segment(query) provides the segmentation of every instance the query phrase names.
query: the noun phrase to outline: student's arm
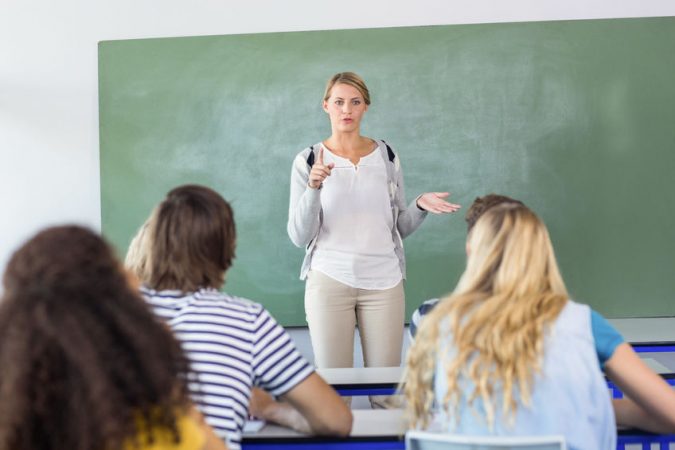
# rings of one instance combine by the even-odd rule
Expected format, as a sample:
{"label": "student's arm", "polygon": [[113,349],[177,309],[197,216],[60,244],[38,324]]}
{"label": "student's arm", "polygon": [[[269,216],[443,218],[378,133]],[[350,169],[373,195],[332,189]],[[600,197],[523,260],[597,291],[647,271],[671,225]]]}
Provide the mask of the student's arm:
{"label": "student's arm", "polygon": [[282,328],[266,310],[262,309],[254,322],[253,366],[254,374],[253,384],[290,403],[307,421],[312,433],[327,435],[336,435],[345,436],[350,432],[352,419],[351,412],[335,391],[316,374],[311,366],[298,351],[287,332]]}
{"label": "student's arm", "polygon": [[270,422],[278,424],[305,434],[311,434],[312,430],[306,419],[294,408],[289,403],[276,401],[270,394],[259,388],[253,388],[249,406],[249,410],[250,414],[260,419]]}
{"label": "student's arm", "polygon": [[346,436],[350,433],[353,421],[351,410],[332,387],[327,384],[318,374],[314,373],[280,397],[289,402],[307,421],[312,432],[321,435],[329,435]]}
{"label": "student's arm", "polygon": [[189,412],[189,417],[197,424],[205,439],[205,441],[202,450],[227,450],[227,445],[218,437],[210,426],[206,423],[202,414],[193,405]]}
{"label": "student's arm", "polygon": [[629,398],[613,400],[617,424],[618,426],[633,427],[656,433],[675,433],[675,392],[660,376],[656,374],[638,357],[629,344],[623,343],[617,347],[612,356],[605,364],[605,373],[621,390]]}

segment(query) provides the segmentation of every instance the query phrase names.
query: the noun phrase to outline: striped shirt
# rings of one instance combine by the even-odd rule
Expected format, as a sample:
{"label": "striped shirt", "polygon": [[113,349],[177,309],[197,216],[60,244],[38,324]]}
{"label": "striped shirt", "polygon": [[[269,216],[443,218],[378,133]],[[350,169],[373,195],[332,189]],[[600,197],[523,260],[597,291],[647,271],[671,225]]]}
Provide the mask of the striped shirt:
{"label": "striped shirt", "polygon": [[180,341],[189,359],[196,380],[190,384],[190,391],[194,401],[219,436],[227,441],[230,448],[239,449],[242,429],[247,416],[252,387],[261,387],[275,396],[283,395],[313,373],[313,368],[300,354],[288,334],[261,305],[241,298],[230,296],[213,289],[204,289],[191,293],[176,291],[156,291],[141,287],[141,293],[152,307],[155,313],[166,321]]}

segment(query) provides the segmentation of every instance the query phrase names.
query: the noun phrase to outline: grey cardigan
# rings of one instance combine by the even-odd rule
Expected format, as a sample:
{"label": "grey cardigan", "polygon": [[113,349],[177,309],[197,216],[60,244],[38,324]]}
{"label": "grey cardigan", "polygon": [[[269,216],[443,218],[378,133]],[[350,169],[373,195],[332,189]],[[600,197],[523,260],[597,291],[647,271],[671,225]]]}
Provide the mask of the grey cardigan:
{"label": "grey cardigan", "polygon": [[[299,277],[304,280],[310,267],[312,255],[323,218],[320,199],[321,189],[311,189],[308,184],[309,174],[321,144],[319,143],[301,151],[294,160],[291,175],[289,212],[287,227],[288,234],[292,242],[298,247],[304,247],[306,252]],[[417,229],[428,213],[416,207],[416,198],[410,205],[406,205],[402,172],[399,158],[389,145],[383,141],[377,140],[378,147],[385,162],[389,187],[390,202],[394,225],[392,232],[392,239],[395,245],[395,253],[398,258],[401,271],[404,279],[406,275],[405,257],[402,240]]]}

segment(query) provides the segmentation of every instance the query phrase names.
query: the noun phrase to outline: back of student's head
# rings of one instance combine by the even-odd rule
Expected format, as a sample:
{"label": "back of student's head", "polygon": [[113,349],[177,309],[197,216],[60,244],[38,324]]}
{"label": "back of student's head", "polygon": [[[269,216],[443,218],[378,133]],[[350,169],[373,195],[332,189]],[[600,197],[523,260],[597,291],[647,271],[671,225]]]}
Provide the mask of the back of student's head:
{"label": "back of student's head", "polygon": [[469,252],[467,256],[467,267],[454,293],[482,293],[488,296],[495,295],[505,295],[512,301],[540,293],[553,292],[565,295],[566,293],[559,271],[546,225],[530,210],[521,204],[513,203],[504,203],[491,208],[482,215],[467,238]]}
{"label": "back of student's head", "polygon": [[111,248],[93,232],[77,226],[66,226],[48,229],[36,235],[18,250],[9,261],[3,280],[5,290],[0,309],[0,449],[82,449],[120,449],[125,441],[139,435],[139,423],[175,430],[175,410],[187,405],[187,383],[188,364],[178,343],[167,329],[156,320],[147,306],[130,285]]}
{"label": "back of student's head", "polygon": [[231,207],[218,193],[206,187],[195,185],[185,185],[171,190],[163,201],[154,210],[145,230],[140,231],[130,251],[142,254],[134,257],[137,266],[135,271],[146,286],[160,290],[169,289],[190,292],[206,287],[219,288],[224,282],[225,273],[231,265],[235,255],[235,244],[236,234],[233,213]]}
{"label": "back of student's head", "polygon": [[[541,220],[525,206],[515,203],[505,203],[491,208],[480,217],[468,237],[469,250],[466,269],[455,290],[448,299],[442,301],[422,323],[408,356],[409,374],[406,389],[414,423],[423,423],[429,419],[428,405],[433,396],[430,376],[443,346],[452,345],[456,351],[454,359],[446,363],[448,390],[444,404],[452,417],[463,396],[460,379],[467,376],[476,388],[470,395],[482,399],[489,424],[493,421],[496,408],[502,408],[507,416],[514,413],[517,407],[517,399],[528,404],[534,373],[538,370],[543,349],[544,334],[549,324],[554,321],[566,303],[568,296],[557,265],[547,229]],[[501,386],[502,397],[498,398],[494,386]]]}
{"label": "back of student's head", "polygon": [[524,204],[520,201],[507,196],[492,193],[484,196],[476,198],[468,209],[465,216],[465,220],[467,224],[467,231],[470,232],[479,218],[489,209],[500,204],[507,203],[513,203],[521,205]]}

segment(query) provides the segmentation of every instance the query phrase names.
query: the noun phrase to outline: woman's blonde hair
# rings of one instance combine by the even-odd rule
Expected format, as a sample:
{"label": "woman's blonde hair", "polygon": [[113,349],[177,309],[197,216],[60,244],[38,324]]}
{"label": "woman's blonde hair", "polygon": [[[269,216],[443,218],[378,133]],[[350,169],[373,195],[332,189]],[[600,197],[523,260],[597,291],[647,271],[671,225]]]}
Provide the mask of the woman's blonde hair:
{"label": "woman's blonde hair", "polygon": [[325,91],[323,100],[326,101],[330,98],[331,92],[333,88],[336,84],[344,84],[349,85],[357,89],[362,96],[366,105],[370,105],[371,101],[369,91],[363,79],[355,73],[351,72],[342,72],[334,75],[328,80]]}
{"label": "woman's blonde hair", "polygon": [[[459,404],[464,401],[486,418],[489,427],[493,426],[500,395],[503,416],[514,419],[518,401],[529,404],[534,373],[540,370],[545,333],[567,302],[568,295],[559,271],[546,226],[531,210],[521,204],[507,203],[490,208],[477,222],[468,237],[469,254],[466,268],[454,292],[447,298],[443,299],[422,323],[413,345],[408,353],[404,392],[406,397],[411,426],[428,426],[434,395],[433,379],[436,365],[442,363],[448,388],[441,406],[452,420],[459,420]],[[473,392],[462,392],[467,380],[473,385]],[[482,404],[482,411],[473,404],[478,398]],[[454,350],[450,359],[449,348]]]}

